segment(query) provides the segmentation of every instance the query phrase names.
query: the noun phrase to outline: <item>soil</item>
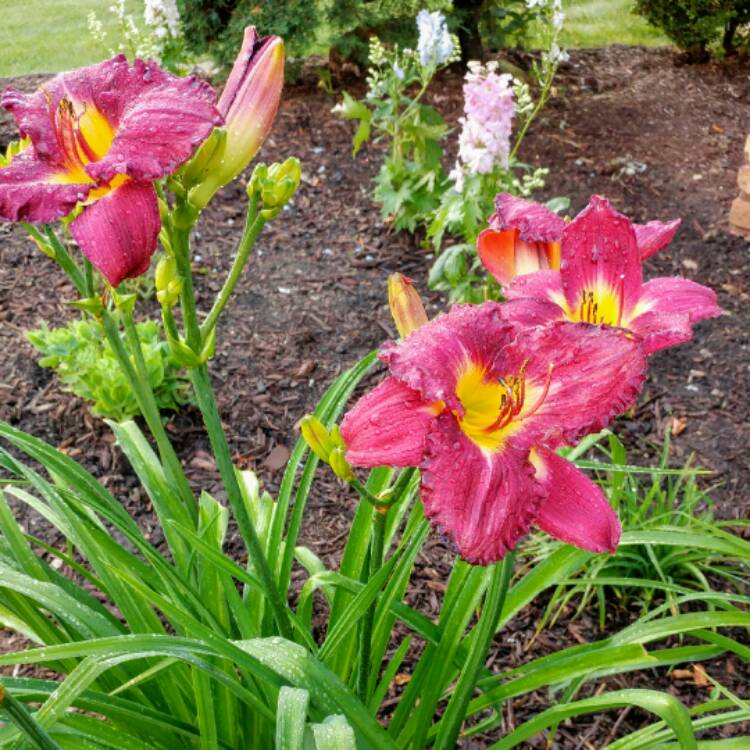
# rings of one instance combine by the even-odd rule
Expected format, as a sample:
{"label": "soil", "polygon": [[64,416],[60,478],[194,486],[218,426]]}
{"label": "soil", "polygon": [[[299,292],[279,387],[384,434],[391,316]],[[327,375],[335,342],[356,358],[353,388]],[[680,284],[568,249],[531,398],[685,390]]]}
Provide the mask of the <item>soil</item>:
{"label": "soil", "polygon": [[[715,472],[708,480],[720,516],[731,520],[750,516],[749,404],[750,259],[747,240],[728,233],[727,214],[735,194],[750,105],[749,69],[737,63],[681,66],[671,50],[618,47],[573,52],[557,78],[555,95],[532,128],[520,155],[527,162],[551,169],[542,196],[569,195],[573,212],[583,208],[591,193],[602,193],[635,221],[684,219],[673,244],[648,262],[647,276],[679,274],[715,287],[726,316],[699,324],[693,342],[655,355],[638,408],[616,425],[635,462],[648,462],[660,449],[666,427],[673,428],[672,462],[680,466],[693,453],[699,464]],[[433,314],[444,306],[441,297],[425,292],[429,255],[411,235],[391,232],[368,197],[382,154],[378,146],[365,147],[356,159],[351,158],[351,126],[329,111],[337,100],[311,83],[287,88],[274,131],[262,154],[268,162],[296,154],[304,166],[303,182],[292,205],[266,229],[220,326],[218,350],[211,369],[236,462],[257,472],[273,493],[285,459],[297,436],[295,424],[339,372],[395,333],[386,304],[385,279],[396,270],[415,278]],[[5,353],[0,363],[0,417],[75,456],[116,493],[156,543],[161,534],[148,503],[105,425],[78,399],[62,391],[49,371],[40,368],[23,332],[46,320],[57,325],[73,315],[63,301],[74,298],[69,285],[19,228],[0,223],[0,345]],[[243,224],[243,187],[234,184],[204,213],[195,237],[198,303],[205,310],[222,282]],[[305,521],[301,540],[332,566],[339,556],[353,510],[354,499],[321,472]],[[187,407],[167,424],[194,484],[223,497],[197,411]],[[643,723],[645,715],[632,711],[562,726],[560,748],[596,748]],[[427,546],[411,594],[428,614],[437,610],[434,582],[444,578],[452,551],[435,535]],[[555,627],[532,647],[536,654],[599,636],[593,617]],[[513,622],[514,636],[494,656],[505,664],[519,663],[540,611],[530,609]],[[461,112],[461,77],[450,71],[432,101],[453,123]],[[549,704],[549,696],[536,693],[530,700],[507,703],[506,729]],[[691,701],[705,692],[705,688],[661,674],[659,683]],[[708,672],[748,680],[747,666],[733,659],[711,664]],[[652,674],[607,679],[608,688],[653,684]],[[29,532],[59,543],[36,517],[26,517]],[[14,135],[7,119],[0,116],[0,148]],[[36,86],[38,78],[13,79],[20,89]]]}

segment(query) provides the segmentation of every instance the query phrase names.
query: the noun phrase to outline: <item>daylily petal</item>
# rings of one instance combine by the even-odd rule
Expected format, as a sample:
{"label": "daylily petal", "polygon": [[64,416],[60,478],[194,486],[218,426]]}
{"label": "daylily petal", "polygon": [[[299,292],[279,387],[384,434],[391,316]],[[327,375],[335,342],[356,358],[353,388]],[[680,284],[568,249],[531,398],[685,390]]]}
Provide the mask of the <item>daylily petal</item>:
{"label": "daylily petal", "polygon": [[496,231],[511,228],[519,229],[521,239],[527,241],[560,242],[565,224],[562,218],[541,204],[516,197],[508,193],[499,193],[495,199],[496,212],[488,219],[490,228]]}
{"label": "daylily petal", "polygon": [[[574,311],[580,307],[583,293],[595,292],[600,303],[606,300],[608,306],[617,306],[621,314],[637,302],[642,281],[642,273],[635,233],[631,223],[626,217],[614,210],[606,199],[594,195],[588,205],[563,231],[561,273],[563,289],[570,309]],[[617,321],[603,320],[613,325]]]}
{"label": "daylily petal", "polygon": [[112,286],[116,286],[124,279],[138,276],[148,269],[150,259],[156,248],[160,225],[160,220],[157,197],[152,184],[127,181],[86,207],[70,225],[71,233],[84,254],[106,278]]}
{"label": "daylily petal", "polygon": [[539,449],[532,451],[531,461],[536,470],[535,478],[543,486],[546,496],[539,510],[535,522],[545,532],[563,541],[589,551],[614,553],[621,537],[621,526],[617,515],[600,488],[572,464],[549,450]]}
{"label": "daylily petal", "polygon": [[509,286],[502,291],[508,300],[528,298],[534,298],[542,300],[548,300],[559,307],[559,317],[564,317],[567,305],[560,272],[552,270],[545,270],[515,278]]}
{"label": "daylily petal", "polygon": [[686,313],[690,318],[691,323],[719,315],[724,311],[718,306],[716,293],[711,289],[688,279],[677,277],[659,277],[646,282],[643,286],[636,310],[640,314],[647,312]]}
{"label": "daylily petal", "polygon": [[442,401],[451,409],[461,412],[463,408],[455,392],[456,383],[468,362],[479,364],[489,373],[493,373],[497,359],[502,356],[503,346],[514,340],[516,335],[513,325],[505,320],[501,304],[487,301],[481,305],[455,305],[448,314],[441,315],[411,333],[409,337],[400,343],[388,342],[381,348],[380,358],[388,365],[392,374],[413,389],[419,392],[427,403]]}
{"label": "daylily petal", "polygon": [[692,338],[693,333],[689,315],[685,313],[656,312],[652,311],[640,315],[628,324],[630,330],[637,334],[641,341],[645,353],[650,355],[657,351],[687,342]]}
{"label": "daylily petal", "polygon": [[76,105],[81,112],[99,113],[111,128],[116,127],[124,109],[129,90],[127,83],[131,68],[124,55],[119,55],[98,64],[62,73],[46,81],[34,93],[26,94],[13,88],[6,89],[0,102],[14,117],[22,136],[29,136],[40,156],[63,164],[66,155],[55,128],[55,114],[61,101],[66,98]]}
{"label": "daylily petal", "polygon": [[519,297],[506,301],[502,306],[503,318],[507,321],[525,328],[545,325],[553,321],[560,320],[563,313],[557,304],[542,298],[526,297]]}
{"label": "daylily petal", "polygon": [[652,280],[643,285],[640,299],[632,313],[632,318],[627,324],[629,328],[643,337],[649,353],[690,340],[692,336],[691,325],[701,320],[720,315],[722,311],[717,303],[715,291],[691,280],[675,277],[661,277]]}
{"label": "daylily petal", "polygon": [[629,408],[639,392],[645,379],[647,360],[639,340],[624,330],[571,322],[555,322],[527,333],[519,339],[512,356],[519,360],[528,360],[527,375],[539,390],[548,372],[549,386],[537,408],[530,400],[524,413],[522,425],[515,438],[529,447],[540,443],[552,448],[565,444],[574,443],[584,435],[601,430],[616,416]]}
{"label": "daylily petal", "polygon": [[510,283],[515,275],[515,252],[516,230],[511,228],[503,230],[485,229],[479,235],[477,241],[477,249],[480,260],[488,272],[504,287]]}
{"label": "daylily petal", "polygon": [[118,91],[109,90],[98,94],[99,101],[105,102],[104,112],[116,114],[114,141],[104,157],[87,165],[87,172],[97,180],[108,181],[118,174],[126,174],[138,181],[155,180],[175,171],[222,120],[215,106],[216,95],[209,84],[194,77],[180,78],[164,72],[154,63],[138,60],[125,71],[120,70],[117,77]]}
{"label": "daylily petal", "polygon": [[641,261],[646,259],[665,247],[671,242],[681,222],[681,218],[667,222],[651,221],[644,225],[636,224],[633,225]]}
{"label": "daylily petal", "polygon": [[85,200],[93,183],[81,184],[66,182],[59,169],[50,163],[39,159],[32,147],[15,157],[9,166],[0,169],[0,218],[9,221],[25,221],[33,223],[44,223],[54,221],[70,213],[79,201]]}
{"label": "daylily petal", "polygon": [[428,427],[435,419],[438,410],[423,401],[418,393],[394,378],[390,376],[378,386],[363,396],[344,418],[341,425],[341,434],[347,447],[346,458],[353,465],[363,467],[388,466],[417,466],[424,454]]}
{"label": "daylily petal", "polygon": [[514,548],[519,538],[526,533],[537,514],[542,498],[541,489],[533,478],[533,470],[524,453],[508,445],[500,453],[490,454],[483,451],[464,435],[452,415],[446,413],[439,417],[428,434],[426,455],[421,465],[422,475],[420,494],[427,516],[454,539],[462,556],[471,563],[488,564],[502,558],[507,551]]}

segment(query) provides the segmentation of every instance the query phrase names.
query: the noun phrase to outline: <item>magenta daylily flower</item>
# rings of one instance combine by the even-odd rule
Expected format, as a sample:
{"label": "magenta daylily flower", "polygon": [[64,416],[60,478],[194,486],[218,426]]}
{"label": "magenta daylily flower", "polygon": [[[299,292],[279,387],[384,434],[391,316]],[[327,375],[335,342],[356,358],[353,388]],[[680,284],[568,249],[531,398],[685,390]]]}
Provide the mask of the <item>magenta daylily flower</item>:
{"label": "magenta daylily flower", "polygon": [[[348,461],[354,466],[418,466],[422,473],[420,495],[428,516],[454,539],[464,559],[485,565],[501,558],[534,523],[557,538],[592,551],[614,551],[620,536],[619,520],[601,490],[573,465],[557,455],[554,450],[604,426],[632,403],[645,378],[646,359],[639,342],[625,331],[561,322],[539,327],[517,322],[516,307],[528,317],[529,303],[459,305],[411,333],[402,343],[387,343],[380,353],[391,374],[348,412],[340,426]],[[539,318],[549,313],[550,304],[538,301]]]}
{"label": "magenta daylily flower", "polygon": [[[667,243],[676,229],[676,223],[663,224],[659,222],[638,226],[612,208],[606,199],[593,195],[587,208],[562,229],[560,270],[542,270],[515,277],[503,291],[508,299],[532,298],[551,301],[556,305],[551,320],[564,320],[625,328],[642,338],[646,352],[650,353],[691,340],[693,323],[721,314],[714,291],[693,281],[675,277],[660,277],[644,283],[642,276],[642,259],[651,255]],[[524,231],[534,231],[531,223]]]}
{"label": "magenta daylily flower", "polygon": [[[496,212],[488,219],[488,228],[479,234],[477,244],[478,254],[487,271],[503,286],[509,285],[515,277],[546,269],[559,270],[561,261],[561,244],[565,223],[563,219],[543,205],[502,192],[495,197]],[[640,257],[643,261],[670,243],[680,223],[679,219],[668,222],[653,221],[643,225],[633,224]]]}
{"label": "magenta daylily flower", "polygon": [[96,65],[57,75],[30,95],[10,88],[5,91],[0,102],[14,117],[22,137],[29,137],[31,144],[0,170],[0,219],[44,224],[66,216],[80,203],[84,210],[70,224],[71,233],[85,255],[115,287],[122,279],[139,275],[146,270],[156,246],[160,225],[158,204],[153,182],[175,171],[223,119],[215,106],[215,94],[210,85],[193,77],[179,78],[161,70],[155,63],[137,60],[131,65],[122,54]]}

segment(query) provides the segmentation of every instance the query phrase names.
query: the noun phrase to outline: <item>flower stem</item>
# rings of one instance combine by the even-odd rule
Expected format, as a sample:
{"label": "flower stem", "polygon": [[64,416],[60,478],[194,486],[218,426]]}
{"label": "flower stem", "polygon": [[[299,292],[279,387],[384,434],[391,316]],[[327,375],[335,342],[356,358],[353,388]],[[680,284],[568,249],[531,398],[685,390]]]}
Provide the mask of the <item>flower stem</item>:
{"label": "flower stem", "polygon": [[[376,602],[373,602],[365,613],[360,634],[360,651],[358,675],[358,695],[363,704],[368,704],[368,684],[370,676],[372,645],[372,638],[376,608]],[[388,506],[373,508],[373,531],[370,543],[368,581],[382,568],[383,559],[385,530]]]}
{"label": "flower stem", "polygon": [[456,745],[467,707],[496,632],[497,624],[502,614],[515,560],[515,552],[508,552],[502,562],[493,567],[491,577],[482,612],[474,633],[469,653],[440,725],[438,736],[434,745],[434,750],[452,750]]}
{"label": "flower stem", "polygon": [[[263,583],[268,600],[281,635],[290,640],[293,634],[287,606],[279,590],[254,525],[244,504],[229,446],[222,424],[206,363],[189,369],[189,375],[221,478],[241,534],[248,548],[250,559]],[[202,354],[203,339],[198,321],[190,258],[189,228],[175,223],[172,235],[174,255],[178,272],[182,278],[181,303],[187,343],[196,354]],[[178,199],[177,212],[184,208]]]}
{"label": "flower stem", "polygon": [[539,98],[534,108],[524,122],[517,136],[512,150],[509,156],[509,162],[513,161],[517,154],[529,128],[547,101],[555,74],[557,66],[553,66],[547,73]]}
{"label": "flower stem", "polygon": [[173,446],[166,433],[156,401],[151,388],[138,334],[130,313],[123,311],[124,324],[129,347],[133,357],[131,361],[116,324],[108,310],[104,309],[102,314],[105,334],[114,352],[123,371],[130,383],[140,410],[157,445],[160,457],[168,477],[177,490],[192,519],[197,520],[197,508],[192,491]]}
{"label": "flower stem", "polygon": [[236,255],[229,273],[206,319],[200,327],[201,334],[204,339],[214,327],[220,315],[227,303],[243,271],[258,235],[263,228],[266,222],[257,212],[258,196],[254,194],[250,200],[244,231],[238,247]]}
{"label": "flower stem", "polygon": [[282,636],[291,640],[292,629],[287,610],[277,586],[255,528],[244,504],[238,482],[228,443],[223,429],[210,380],[207,366],[204,364],[189,370],[191,380],[221,477],[241,533],[247,545],[251,560],[263,582],[270,605]]}
{"label": "flower stem", "polygon": [[173,243],[174,255],[178,273],[182,279],[183,285],[181,295],[181,304],[187,344],[196,354],[200,354],[202,343],[200,328],[198,321],[193,283],[189,244],[189,234],[190,230],[183,227],[175,227],[173,231]]}

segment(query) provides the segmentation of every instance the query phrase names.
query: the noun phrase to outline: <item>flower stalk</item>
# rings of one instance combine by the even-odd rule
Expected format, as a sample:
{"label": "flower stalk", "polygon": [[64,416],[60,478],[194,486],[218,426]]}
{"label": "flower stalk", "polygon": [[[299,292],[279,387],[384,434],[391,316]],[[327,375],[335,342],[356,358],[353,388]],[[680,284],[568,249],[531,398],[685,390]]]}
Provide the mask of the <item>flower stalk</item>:
{"label": "flower stalk", "polygon": [[[359,698],[365,706],[369,700],[368,685],[370,678],[373,628],[377,602],[373,601],[364,616],[360,632],[359,661],[357,681]],[[367,581],[371,580],[374,575],[379,571],[383,563],[385,530],[389,505],[382,505],[373,508],[373,524],[367,563],[364,568],[367,572]]]}
{"label": "flower stalk", "polygon": [[[244,504],[229,446],[222,424],[204,355],[205,343],[210,343],[212,331],[209,327],[205,340],[198,321],[190,258],[190,228],[185,221],[175,221],[171,239],[178,273],[182,280],[180,298],[185,330],[185,340],[190,350],[201,358],[201,362],[188,365],[189,376],[204,423],[216,462],[227,496],[250,556],[249,564],[253,565],[262,581],[280,633],[283,637],[291,639],[293,634],[287,607],[283,600],[264,552],[255,527]],[[183,199],[178,199],[175,213],[185,212],[182,216],[190,216],[190,211]],[[237,256],[244,255],[245,261],[253,244],[250,240],[238,251]],[[243,268],[239,267],[237,278]]]}

